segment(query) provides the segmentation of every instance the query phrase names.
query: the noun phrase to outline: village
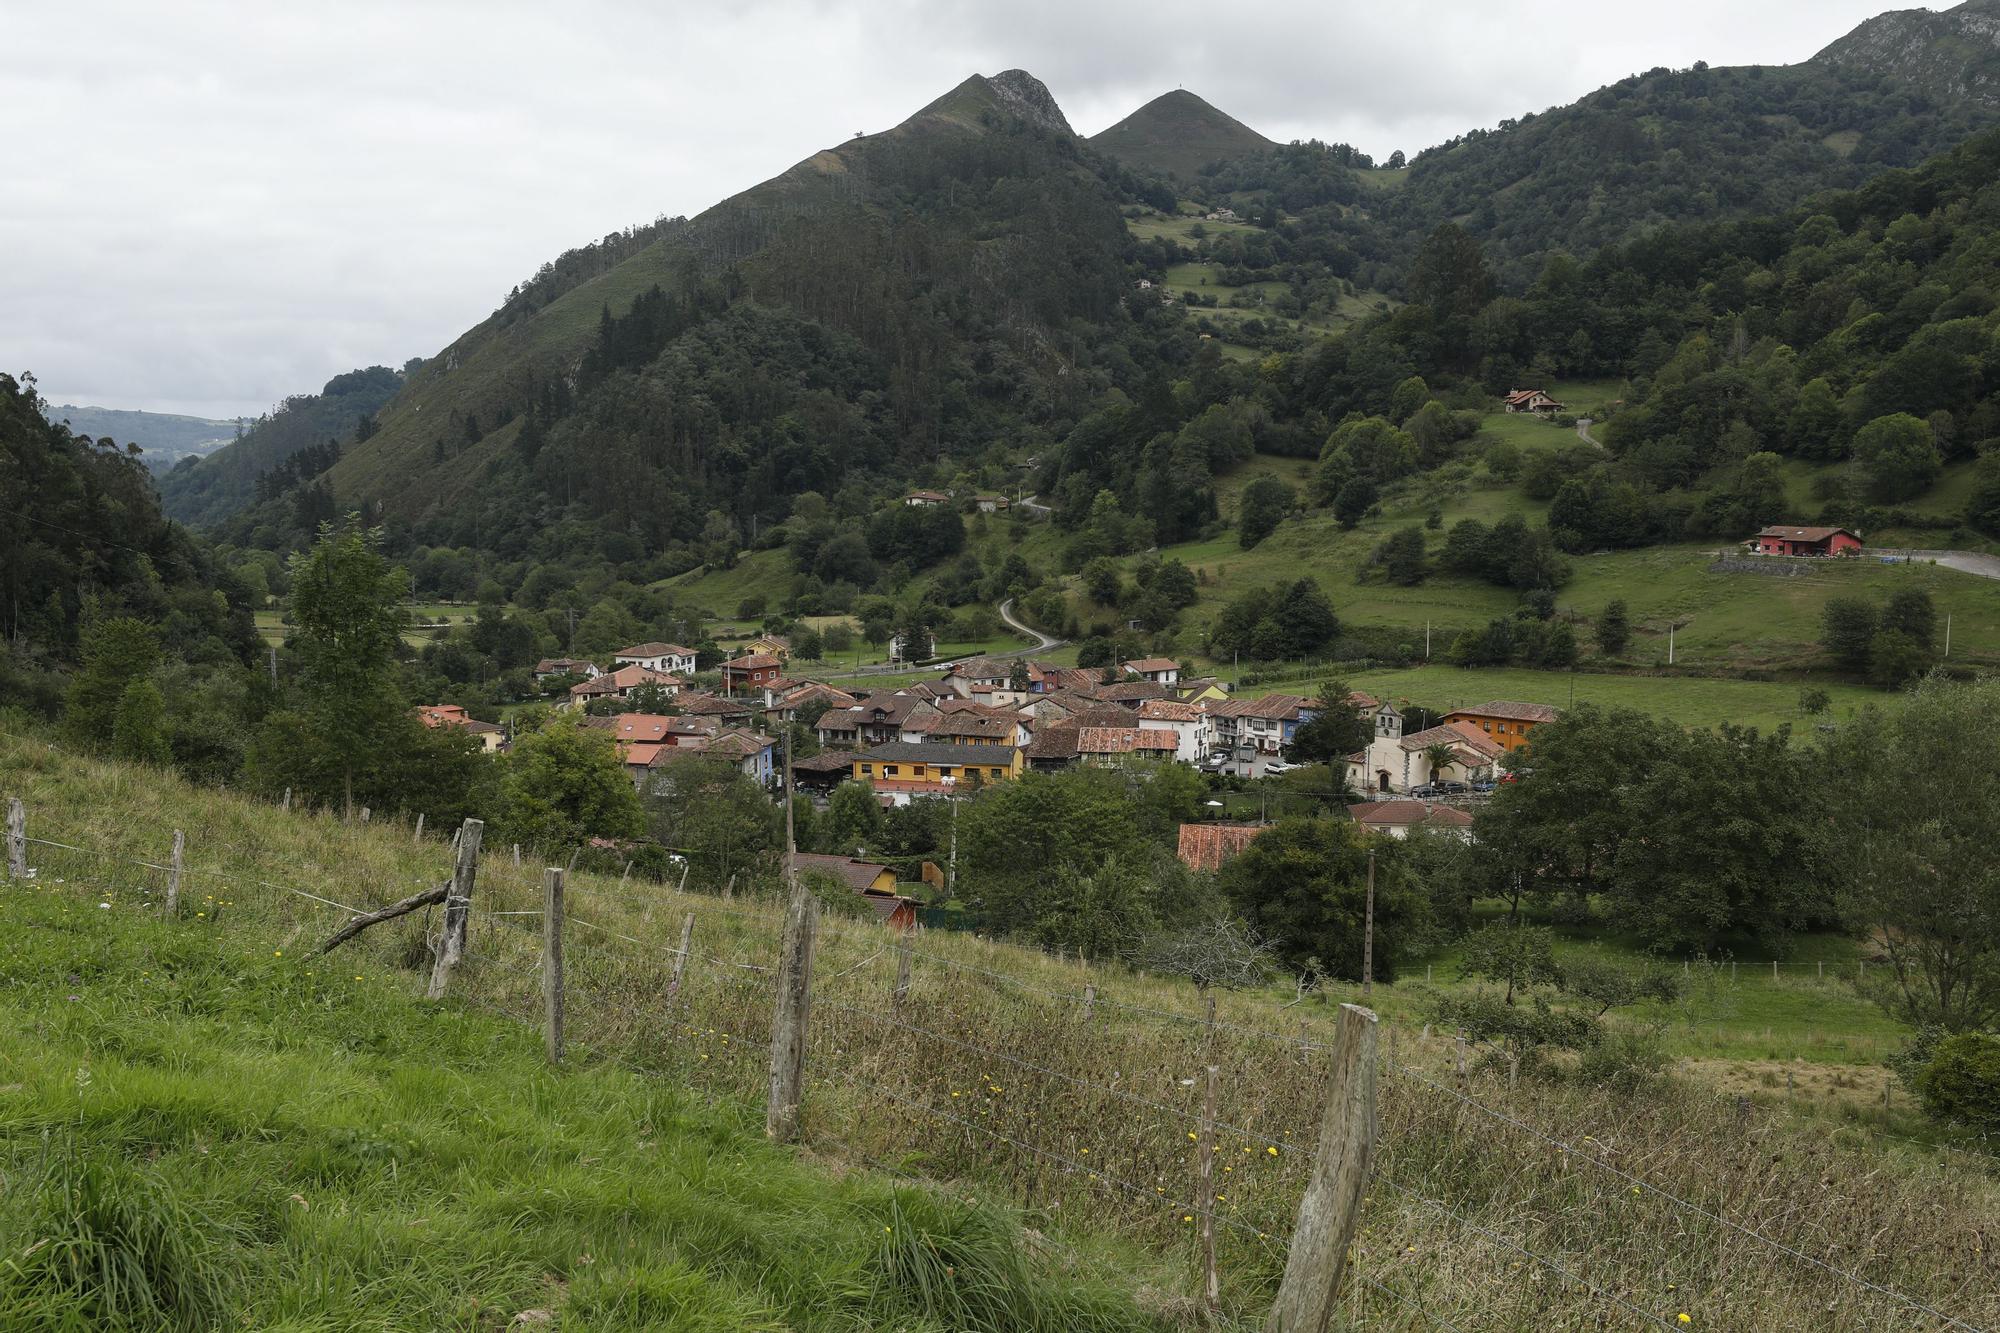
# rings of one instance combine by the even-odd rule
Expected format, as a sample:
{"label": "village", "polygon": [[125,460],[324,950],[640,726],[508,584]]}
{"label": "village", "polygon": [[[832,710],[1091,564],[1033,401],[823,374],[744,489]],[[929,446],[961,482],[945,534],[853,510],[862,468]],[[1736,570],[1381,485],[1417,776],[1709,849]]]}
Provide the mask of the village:
{"label": "village", "polygon": [[[796,796],[824,807],[844,783],[864,784],[885,810],[923,800],[954,800],[1030,773],[1141,761],[1187,765],[1216,784],[1240,788],[1307,768],[1291,757],[1294,740],[1321,707],[1316,699],[1291,693],[1237,694],[1216,678],[1194,675],[1171,657],[1140,658],[1102,669],[1059,666],[1026,657],[978,657],[940,664],[936,681],[852,689],[787,675],[789,645],[781,635],[762,635],[711,672],[695,672],[696,650],[664,641],[635,644],[613,653],[607,664],[572,658],[543,659],[534,667],[537,681],[571,679],[559,709],[609,735],[626,774],[642,795],[654,791],[678,763],[699,758],[725,761],[781,800],[788,776]],[[1560,709],[1501,699],[1440,714],[1415,709],[1420,725],[1394,703],[1354,690],[1345,701],[1367,728],[1368,744],[1344,757],[1317,791],[1368,832],[1401,839],[1420,828],[1471,840],[1472,807],[1513,776],[1501,763]],[[802,869],[824,871],[872,901],[892,902],[881,914],[891,926],[912,924],[914,901],[901,895],[891,867],[845,857],[804,855]],[[1214,870],[1272,822],[1216,819],[1181,826],[1180,857],[1192,870]],[[463,729],[494,755],[510,744],[506,728],[473,718],[460,706],[439,703],[416,710],[426,726]],[[811,733],[818,751],[787,756],[781,736],[796,725]]]}

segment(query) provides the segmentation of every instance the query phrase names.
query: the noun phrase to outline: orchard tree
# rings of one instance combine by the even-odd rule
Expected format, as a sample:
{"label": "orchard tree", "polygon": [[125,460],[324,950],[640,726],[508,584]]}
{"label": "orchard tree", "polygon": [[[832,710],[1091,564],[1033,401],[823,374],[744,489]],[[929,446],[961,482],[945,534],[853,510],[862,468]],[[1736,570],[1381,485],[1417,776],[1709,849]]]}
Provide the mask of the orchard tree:
{"label": "orchard tree", "polygon": [[1853,458],[1867,476],[1870,494],[1879,501],[1892,502],[1909,499],[1923,493],[1936,481],[1943,464],[1932,430],[1923,420],[1904,412],[1876,418],[1856,432],[1852,446]]}

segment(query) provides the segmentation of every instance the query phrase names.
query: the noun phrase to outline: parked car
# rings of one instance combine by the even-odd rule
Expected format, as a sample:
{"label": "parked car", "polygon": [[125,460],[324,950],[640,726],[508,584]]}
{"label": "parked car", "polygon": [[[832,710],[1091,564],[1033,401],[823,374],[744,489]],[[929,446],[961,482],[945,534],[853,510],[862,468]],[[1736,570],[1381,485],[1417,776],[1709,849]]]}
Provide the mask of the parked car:
{"label": "parked car", "polygon": [[1499,782],[1509,784],[1518,782],[1520,779],[1520,775],[1513,772],[1507,772],[1500,777]]}
{"label": "parked car", "polygon": [[1471,791],[1476,794],[1487,794],[1493,792],[1496,788],[1496,783],[1491,780],[1483,780],[1472,784]]}
{"label": "parked car", "polygon": [[1263,771],[1265,775],[1273,775],[1287,773],[1300,767],[1300,765],[1280,760],[1272,762],[1266,764]]}
{"label": "parked car", "polygon": [[1444,795],[1463,794],[1468,792],[1472,789],[1468,783],[1457,780],[1443,780],[1433,784],[1437,792]]}
{"label": "parked car", "polygon": [[1440,794],[1435,784],[1424,784],[1411,789],[1409,795],[1414,798],[1432,798]]}

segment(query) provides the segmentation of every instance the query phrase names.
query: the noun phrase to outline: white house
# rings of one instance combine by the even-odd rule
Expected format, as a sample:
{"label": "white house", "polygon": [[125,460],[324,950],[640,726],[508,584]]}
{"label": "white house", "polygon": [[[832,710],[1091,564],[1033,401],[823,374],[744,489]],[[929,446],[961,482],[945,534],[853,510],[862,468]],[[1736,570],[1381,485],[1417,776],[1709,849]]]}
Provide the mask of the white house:
{"label": "white house", "polygon": [[[888,660],[894,662],[903,661],[906,657],[903,644],[904,635],[900,632],[891,636],[887,644]],[[926,630],[926,639],[922,652],[914,658],[919,661],[928,660],[936,655],[936,635]]]}
{"label": "white house", "polygon": [[1143,728],[1174,731],[1178,741],[1174,757],[1179,761],[1191,764],[1201,762],[1215,747],[1214,725],[1207,712],[1198,705],[1163,699],[1149,699],[1141,702],[1137,710],[1137,719]]}
{"label": "white house", "polygon": [[1136,675],[1150,682],[1170,685],[1179,682],[1179,663],[1172,659],[1156,657],[1123,662],[1121,666],[1125,673]]}
{"label": "white house", "polygon": [[655,671],[681,676],[692,675],[696,669],[696,655],[694,650],[675,644],[650,642],[625,648],[614,654],[614,666],[639,666]]}

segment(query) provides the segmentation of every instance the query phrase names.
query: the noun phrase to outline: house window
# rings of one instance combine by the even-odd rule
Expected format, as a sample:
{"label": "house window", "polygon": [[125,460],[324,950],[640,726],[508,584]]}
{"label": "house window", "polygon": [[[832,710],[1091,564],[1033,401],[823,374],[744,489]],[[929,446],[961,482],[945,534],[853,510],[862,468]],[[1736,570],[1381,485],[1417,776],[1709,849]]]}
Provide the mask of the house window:
{"label": "house window", "polygon": [[886,777],[896,777],[899,773],[899,766],[895,765],[884,765],[882,774]]}
{"label": "house window", "polygon": [[913,765],[913,776],[920,778],[926,776],[926,766],[922,764]]}
{"label": "house window", "polygon": [[862,776],[867,777],[873,775],[873,765],[868,763],[863,763],[860,766]]}
{"label": "house window", "polygon": [[938,765],[936,768],[937,776],[941,779],[947,779],[951,777],[952,771],[950,765]]}

